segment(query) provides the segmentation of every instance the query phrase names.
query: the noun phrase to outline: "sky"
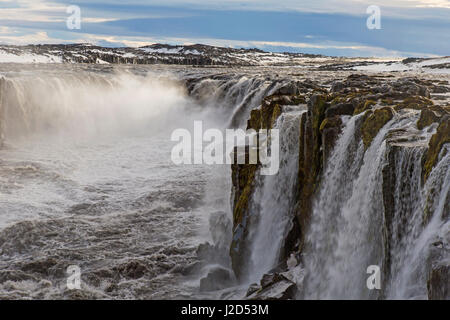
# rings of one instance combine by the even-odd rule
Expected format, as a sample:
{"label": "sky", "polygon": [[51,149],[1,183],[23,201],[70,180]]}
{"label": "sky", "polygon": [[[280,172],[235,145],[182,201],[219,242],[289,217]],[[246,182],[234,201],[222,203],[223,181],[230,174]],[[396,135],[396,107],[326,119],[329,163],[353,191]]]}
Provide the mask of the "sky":
{"label": "sky", "polygon": [[[379,57],[432,56],[450,56],[450,0],[258,0],[239,1],[235,0],[128,0],[0,0],[0,44],[87,43],[111,47],[130,46],[136,47],[154,43],[185,44],[199,43],[231,47],[257,48],[269,51],[284,52],[298,52],[342,56],[375,56]],[[380,29],[369,29],[366,22],[371,14],[367,12],[367,8],[374,5],[380,8]],[[67,13],[67,8],[74,5],[80,8],[80,29],[69,29],[66,23],[72,12]]]}

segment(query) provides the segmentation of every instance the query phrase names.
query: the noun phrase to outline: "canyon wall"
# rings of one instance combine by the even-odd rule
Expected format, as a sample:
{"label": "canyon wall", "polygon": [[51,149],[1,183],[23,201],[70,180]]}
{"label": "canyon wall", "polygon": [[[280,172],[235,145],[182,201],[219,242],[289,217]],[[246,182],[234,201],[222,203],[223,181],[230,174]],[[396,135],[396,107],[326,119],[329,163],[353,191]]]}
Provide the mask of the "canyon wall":
{"label": "canyon wall", "polygon": [[[259,175],[260,165],[232,164],[233,236],[230,251],[234,272],[241,281],[256,282],[262,278],[260,285],[254,283],[251,298],[263,292],[269,286],[287,280],[284,273],[298,266],[303,279],[296,284],[297,289],[283,298],[419,298],[448,299],[449,244],[449,141],[449,104],[431,99],[431,95],[450,91],[446,81],[411,78],[389,78],[361,75],[350,75],[343,81],[334,81],[327,90],[321,87],[302,90],[302,83],[290,94],[275,93],[265,98],[260,107],[252,111],[246,127],[255,129],[281,127],[284,115],[297,110],[297,146],[281,141],[280,149],[286,148],[288,155],[299,162],[288,174],[279,168],[284,181],[290,177],[295,177],[294,183],[273,184],[270,178]],[[367,269],[371,264],[381,268],[381,290],[368,290],[366,286]],[[258,245],[266,237],[277,245],[265,244],[265,249]],[[278,280],[264,281],[267,275],[279,275]],[[278,230],[271,225],[261,225],[262,221],[278,224]],[[280,135],[293,134],[287,130],[281,130]],[[280,156],[282,162],[287,160]]]}

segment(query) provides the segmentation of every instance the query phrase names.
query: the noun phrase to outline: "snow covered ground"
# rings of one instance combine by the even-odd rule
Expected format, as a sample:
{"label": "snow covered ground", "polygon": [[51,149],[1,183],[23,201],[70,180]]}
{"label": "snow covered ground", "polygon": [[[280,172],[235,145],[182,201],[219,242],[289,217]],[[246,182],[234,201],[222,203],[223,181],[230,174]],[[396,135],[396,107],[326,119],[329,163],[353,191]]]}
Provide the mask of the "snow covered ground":
{"label": "snow covered ground", "polygon": [[101,47],[89,44],[74,44],[70,45],[42,45],[14,46],[0,45],[0,63],[88,63],[105,64],[109,63],[130,64],[167,64],[213,66],[280,66],[327,70],[351,70],[367,72],[402,72],[407,71],[433,73],[450,73],[450,57],[426,58],[410,58],[406,59],[394,58],[356,58],[334,57],[296,53],[280,53],[266,52],[256,49],[239,49],[219,47],[198,44],[194,45],[177,45],[155,44],[138,48],[111,48]]}
{"label": "snow covered ground", "polygon": [[411,59],[412,61],[405,60],[392,63],[393,62],[385,63],[380,63],[361,66],[355,66],[354,69],[358,71],[377,72],[393,72],[397,71],[400,72],[409,71],[433,73],[450,73],[450,57],[440,57],[442,58],[418,59]]}
{"label": "snow covered ground", "polygon": [[54,55],[50,54],[38,54],[27,52],[18,53],[14,53],[3,50],[0,47],[0,63],[61,63],[62,61],[61,56]]}

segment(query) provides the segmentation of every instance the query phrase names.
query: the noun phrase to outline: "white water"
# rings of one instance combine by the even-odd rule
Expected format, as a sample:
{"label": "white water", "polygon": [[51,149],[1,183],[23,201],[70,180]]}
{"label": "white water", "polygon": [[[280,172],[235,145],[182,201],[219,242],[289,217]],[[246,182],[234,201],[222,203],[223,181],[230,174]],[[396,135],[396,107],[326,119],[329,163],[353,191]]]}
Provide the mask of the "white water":
{"label": "white water", "polygon": [[[388,292],[388,298],[397,299],[411,298],[420,299],[426,299],[427,295],[426,281],[431,266],[429,260],[434,253],[432,251],[441,251],[435,247],[434,243],[439,243],[440,248],[448,248],[450,240],[450,221],[444,219],[445,207],[449,200],[450,194],[450,158],[449,147],[444,147],[441,153],[440,160],[431,173],[424,187],[415,195],[416,199],[415,205],[412,210],[414,214],[404,223],[404,227],[407,229],[402,238],[393,254],[397,259],[396,263],[393,263],[393,276]],[[432,201],[428,205],[430,210],[433,214],[430,221],[426,224],[424,221],[424,209],[427,205],[427,199],[432,196]],[[447,264],[450,262],[450,255],[445,252],[438,257],[437,262]],[[439,192],[435,195],[437,185]],[[413,183],[413,189],[418,188]]]}
{"label": "white water", "polygon": [[280,149],[279,153],[280,163],[279,171],[276,175],[258,176],[257,188],[253,197],[250,212],[252,212],[253,226],[249,236],[252,244],[251,251],[250,281],[258,281],[264,273],[275,267],[278,262],[281,250],[285,239],[291,227],[293,216],[292,208],[295,201],[294,197],[294,193],[298,168],[300,117],[306,111],[299,107],[295,107],[292,111],[286,111],[278,118],[274,128],[280,130]]}
{"label": "white water", "polygon": [[[51,298],[71,297],[64,288],[65,268],[71,264],[80,264],[84,275],[84,296],[96,298],[162,298],[209,297],[198,293],[198,278],[187,279],[172,271],[195,261],[195,249],[199,242],[210,240],[207,223],[210,214],[217,211],[229,212],[230,173],[228,167],[204,166],[174,166],[170,160],[170,133],[175,128],[189,128],[193,120],[204,119],[206,127],[244,126],[251,109],[258,106],[261,98],[283,85],[283,81],[269,81],[262,76],[219,76],[195,82],[192,95],[201,99],[198,103],[187,96],[178,81],[184,73],[154,73],[144,69],[134,73],[126,70],[116,73],[108,69],[82,70],[75,67],[66,71],[46,69],[7,73],[8,82],[1,92],[6,147],[0,150],[0,267],[10,278],[0,283],[0,298],[15,297]],[[426,298],[426,278],[436,241],[448,249],[449,222],[443,218],[449,195],[449,153],[441,158],[424,187],[419,180],[423,144],[401,148],[396,158],[395,213],[393,220],[393,237],[399,239],[390,248],[390,277],[381,292],[366,290],[366,266],[374,264],[387,269],[383,233],[382,171],[389,149],[384,136],[393,129],[413,127],[418,115],[414,113],[398,116],[383,128],[365,153],[361,142],[355,138],[359,116],[344,119],[345,126],[325,169],[303,258],[307,274],[304,293],[306,298]],[[277,127],[281,129],[280,172],[275,176],[260,177],[253,202],[256,221],[251,231],[251,280],[256,281],[277,264],[291,222],[298,161],[298,127],[301,110],[285,112],[278,120]],[[428,224],[423,225],[423,209],[431,194],[433,216]],[[136,261],[147,269],[141,278],[127,276],[127,270],[134,270]],[[442,254],[439,261],[448,261],[449,255]]]}
{"label": "white water", "polygon": [[[435,201],[440,204],[448,200],[448,160],[443,158],[435,168],[425,187],[421,187],[421,159],[425,149],[421,144],[400,146],[395,162],[396,182],[394,189],[394,204],[395,212],[392,218],[392,232],[388,235],[383,227],[386,223],[383,201],[382,186],[383,181],[382,168],[386,166],[387,146],[385,138],[387,133],[399,128],[413,128],[418,115],[414,112],[397,115],[380,130],[368,149],[364,152],[362,142],[355,140],[355,124],[360,116],[356,116],[347,121],[344,129],[337,142],[323,175],[321,188],[314,205],[311,225],[307,237],[303,261],[305,265],[306,273],[304,297],[308,299],[374,299],[382,297],[395,298],[426,298],[426,280],[429,269],[428,260],[432,243],[439,235],[444,238],[448,237],[448,223],[443,225],[442,218],[443,206],[435,205],[430,209],[434,217],[427,226],[423,228],[423,218],[425,202],[432,188],[441,190]],[[368,276],[366,270],[372,264],[380,267],[382,284],[388,286],[377,290],[368,290],[366,283]],[[386,250],[391,259],[390,267],[386,265]],[[389,268],[391,277],[383,273],[384,268]],[[389,248],[385,248],[385,243],[389,243]]]}
{"label": "white water", "polygon": [[[76,66],[55,71],[41,65],[41,72],[23,72],[8,74],[1,91],[2,118],[5,136],[5,146],[0,151],[0,269],[23,273],[22,280],[8,272],[6,278],[11,280],[0,283],[0,298],[24,297],[45,298],[71,297],[65,286],[65,269],[69,265],[79,265],[82,271],[83,290],[80,294],[93,298],[184,298],[198,293],[198,279],[186,279],[171,270],[188,265],[195,261],[195,248],[201,242],[211,240],[207,225],[210,214],[219,211],[229,212],[230,173],[228,167],[189,165],[175,166],[170,159],[172,144],[169,137],[175,128],[190,128],[195,120],[203,120],[206,127],[220,127],[230,118],[232,109],[216,115],[214,110],[202,110],[186,93],[179,81],[183,74],[155,73],[150,70],[135,74],[125,70],[81,70]],[[135,263],[145,268],[146,272],[134,276]],[[36,264],[51,265],[50,269],[39,269]],[[41,281],[50,281],[42,287]]]}

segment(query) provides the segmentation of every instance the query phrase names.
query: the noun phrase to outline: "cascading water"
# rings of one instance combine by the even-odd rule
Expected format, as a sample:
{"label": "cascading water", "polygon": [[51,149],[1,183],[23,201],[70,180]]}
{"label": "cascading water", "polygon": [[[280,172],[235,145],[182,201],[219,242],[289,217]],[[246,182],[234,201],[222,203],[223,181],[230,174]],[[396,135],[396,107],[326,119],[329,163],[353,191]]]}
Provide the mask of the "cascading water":
{"label": "cascading water", "polygon": [[[35,277],[35,265],[57,262],[59,267],[49,272],[50,286],[40,288],[39,282],[15,283],[9,287],[0,283],[0,297],[14,295],[17,290],[42,298],[66,296],[71,293],[59,290],[60,269],[67,265],[80,264],[86,282],[83,293],[87,297],[98,298],[163,297],[167,298],[188,296],[198,289],[198,277],[188,283],[178,280],[179,274],[170,270],[194,262],[196,245],[211,238],[205,226],[211,213],[225,225],[220,213],[229,211],[230,170],[228,166],[175,166],[170,159],[170,133],[177,128],[190,128],[195,120],[202,120],[205,127],[225,129],[228,123],[243,127],[251,109],[259,105],[263,97],[277,88],[281,81],[267,81],[262,77],[247,78],[242,76],[226,77],[215,75],[203,80],[201,72],[194,74],[194,84],[188,97],[182,83],[191,76],[182,70],[156,72],[151,68],[121,68],[72,66],[67,68],[40,66],[40,75],[20,71],[6,72],[1,82],[1,121],[6,147],[1,150],[0,171],[0,268],[25,270]],[[221,237],[214,234],[213,241],[226,241],[229,235]],[[126,279],[118,284],[114,279]],[[103,275],[114,274],[112,279]]]}
{"label": "cascading water", "polygon": [[238,74],[237,76],[202,79],[201,81],[195,83],[191,91],[191,95],[198,98],[201,104],[211,107],[215,110],[228,113],[232,108],[232,114],[227,123],[227,127],[244,128],[251,110],[259,106],[263,98],[272,94],[278,89],[287,83],[284,81],[278,81],[269,79],[263,76],[254,76],[250,78]]}
{"label": "cascading water", "polygon": [[313,216],[307,240],[305,256],[305,264],[307,269],[306,296],[313,298],[325,293],[331,282],[328,266],[333,262],[339,235],[339,224],[343,219],[339,214],[347,201],[351,197],[353,189],[354,178],[358,173],[364,152],[363,147],[356,135],[356,128],[358,121],[362,115],[348,119],[341,135],[328,162],[328,165],[324,174],[325,179],[321,188],[319,195],[319,200],[315,203]]}
{"label": "cascading water", "polygon": [[[429,196],[430,190],[441,190],[435,202],[445,202],[448,197],[448,159],[443,158],[433,172],[432,176],[425,186],[421,186],[422,159],[425,149],[423,141],[399,144],[385,140],[389,133],[400,129],[409,128],[417,121],[417,112],[412,111],[397,115],[381,129],[365,153],[362,144],[355,133],[358,120],[363,115],[355,116],[347,121],[325,169],[320,190],[314,204],[311,225],[308,232],[303,260],[306,271],[304,297],[308,299],[369,299],[386,297],[395,298],[426,298],[426,279],[429,271],[428,260],[432,240],[439,234],[445,238],[446,231],[442,221],[442,213],[436,203],[430,210],[434,215],[428,224],[423,220],[425,204]],[[369,290],[366,281],[369,276],[365,270],[372,265],[379,266],[384,288],[380,290]],[[383,168],[387,167],[396,169],[394,186],[384,185]],[[395,196],[391,212],[386,212],[383,201],[391,193]],[[393,162],[388,163],[388,154],[393,155]]]}
{"label": "cascading water", "polygon": [[[407,176],[398,174],[403,177],[408,190],[417,191],[414,195],[406,195],[403,199],[396,197],[396,202],[407,201],[406,206],[412,206],[410,210],[400,210],[396,212],[399,216],[395,217],[393,224],[397,229],[401,230],[401,234],[396,234],[399,240],[390,252],[394,258],[391,272],[393,278],[389,285],[386,297],[394,299],[427,299],[427,278],[433,264],[448,264],[450,260],[449,245],[450,223],[448,219],[448,205],[450,198],[450,158],[449,147],[445,146],[441,153],[440,160],[431,173],[425,185],[421,188],[414,171],[410,172],[410,183]],[[416,154],[422,154],[421,149],[414,148],[402,154],[402,161],[411,163],[410,168],[421,169],[421,158]],[[405,221],[400,215],[406,211],[414,213]],[[425,221],[425,215],[427,211],[432,212],[432,216],[428,217],[429,221]]]}
{"label": "cascading water", "polygon": [[[24,275],[24,280],[14,280],[14,273],[4,273],[0,287],[0,298],[24,295],[37,298],[54,298],[69,297],[73,293],[64,290],[65,268],[69,265],[79,265],[83,275],[82,295],[89,298],[168,298],[189,296],[198,290],[198,279],[194,282],[179,279],[181,274],[173,269],[194,262],[196,246],[211,236],[204,234],[205,223],[213,211],[229,212],[229,183],[229,167],[174,165],[170,158],[171,147],[170,136],[173,129],[188,127],[195,120],[203,120],[206,126],[220,128],[230,119],[232,108],[218,114],[213,110],[201,110],[196,101],[187,96],[182,84],[184,73],[156,73],[151,69],[134,72],[119,67],[112,69],[100,66],[91,69],[79,66],[61,68],[40,66],[40,75],[24,72],[6,72],[0,90],[2,128],[6,145],[0,152],[0,270],[20,270]],[[48,279],[48,285],[40,286],[40,279]]]}
{"label": "cascading water", "polygon": [[[151,76],[147,77],[139,77],[125,73],[110,76],[99,74],[81,74],[44,75],[40,77],[32,76],[13,77],[3,80],[2,97],[4,129],[4,134],[10,139],[35,133],[60,134],[66,132],[70,134],[94,134],[132,129],[139,125],[147,125],[149,120],[158,117],[161,122],[169,122],[167,116],[177,107],[181,109],[186,105],[183,96],[181,87],[172,79]],[[157,127],[159,120],[151,124],[156,133],[164,126]],[[130,95],[134,97],[134,102],[130,103]]]}
{"label": "cascading water", "polygon": [[[229,225],[230,167],[174,165],[170,160],[170,132],[176,128],[189,128],[194,120],[203,120],[205,128],[245,127],[251,110],[260,106],[262,99],[288,85],[290,81],[263,71],[247,75],[212,71],[175,69],[170,72],[153,72],[151,68],[67,67],[61,68],[40,66],[40,75],[20,71],[4,72],[5,79],[0,80],[0,130],[6,143],[0,152],[0,265],[3,281],[0,285],[0,298],[25,296],[40,298],[71,297],[61,287],[62,271],[66,265],[81,264],[85,283],[83,294],[88,298],[161,298],[212,297],[198,292],[199,278],[184,279],[179,275],[196,266],[196,249],[199,243],[208,240],[225,247],[230,236],[214,228]],[[312,298],[426,298],[428,275],[436,265],[448,265],[449,229],[448,219],[450,156],[448,145],[443,148],[438,161],[424,184],[422,180],[423,160],[431,136],[436,130],[436,123],[420,131],[416,127],[419,111],[400,111],[381,129],[366,149],[359,135],[364,115],[342,116],[342,130],[326,163],[314,198],[310,224],[306,232],[300,267],[304,267],[306,276],[299,297]],[[279,264],[295,213],[299,155],[300,118],[306,110],[301,106],[285,106],[274,127],[280,131],[280,165],[278,175],[256,177],[250,203],[251,219],[248,240],[249,280],[256,281]],[[382,271],[382,290],[368,290],[366,285],[368,265],[378,265]],[[395,139],[395,133],[412,130],[416,140]],[[212,212],[217,225],[212,226],[213,236],[205,233],[205,224]],[[17,279],[17,274],[8,270],[19,270],[25,279]],[[313,86],[311,90],[324,90]]]}
{"label": "cascading water", "polygon": [[294,173],[298,171],[299,127],[301,114],[307,111],[299,107],[294,107],[292,111],[284,111],[275,124],[274,129],[279,130],[281,136],[279,146],[280,150],[279,157],[280,166],[277,175],[258,176],[257,189],[254,196],[250,210],[252,213],[254,221],[249,237],[252,244],[251,253],[251,266],[250,281],[258,281],[262,275],[274,267],[278,262],[281,249],[285,238],[290,229],[293,217],[294,191],[296,183],[296,176]]}

